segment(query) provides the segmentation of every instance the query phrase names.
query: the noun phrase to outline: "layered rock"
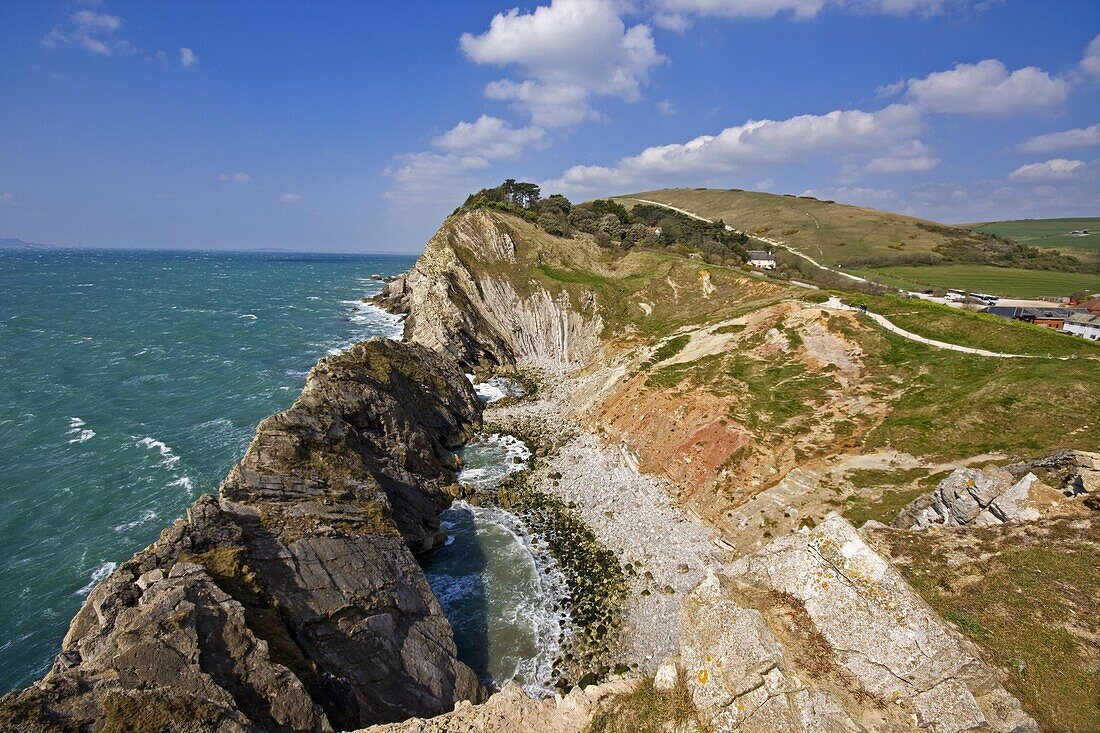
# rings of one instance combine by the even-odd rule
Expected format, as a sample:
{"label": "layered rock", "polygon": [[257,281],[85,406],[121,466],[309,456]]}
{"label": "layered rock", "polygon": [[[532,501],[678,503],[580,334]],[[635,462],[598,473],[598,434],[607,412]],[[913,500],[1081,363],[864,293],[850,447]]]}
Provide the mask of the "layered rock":
{"label": "layered rock", "polygon": [[516,218],[483,209],[462,212],[449,219],[429,242],[411,270],[403,277],[388,284],[375,302],[393,311],[407,314],[404,338],[452,356],[467,368],[523,365],[559,374],[581,365],[596,352],[603,326],[594,298],[576,305],[565,290],[550,291],[533,281],[512,282],[513,275],[531,263],[518,264],[517,240],[526,258],[538,250],[538,241],[553,237]]}
{"label": "layered rock", "polygon": [[262,422],[246,454],[222,485],[219,499],[203,497],[155,543],[122,565],[92,593],[72,623],[55,664],[45,678],[28,689],[5,696],[0,704],[0,727],[9,730],[128,730],[331,731],[449,711],[458,700],[478,700],[483,693],[474,673],[457,659],[451,630],[413,555],[443,540],[437,515],[448,503],[456,465],[452,449],[468,438],[481,418],[475,394],[457,366],[429,349],[376,339],[321,361],[311,372],[301,397],[291,408]]}
{"label": "layered rock", "polygon": [[701,715],[718,731],[811,731],[922,730],[949,733],[960,731],[1030,731],[1038,729],[967,642],[944,626],[887,561],[870,548],[847,522],[833,514],[817,527],[780,538],[753,555],[743,557],[719,576],[712,576],[693,592],[685,606],[682,628],[682,663],[692,695]]}

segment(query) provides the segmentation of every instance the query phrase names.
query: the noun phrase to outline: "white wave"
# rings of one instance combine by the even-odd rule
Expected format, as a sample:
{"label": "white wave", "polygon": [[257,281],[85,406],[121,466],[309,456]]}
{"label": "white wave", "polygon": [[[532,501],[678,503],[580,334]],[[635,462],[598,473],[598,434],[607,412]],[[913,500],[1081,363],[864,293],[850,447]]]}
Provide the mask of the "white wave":
{"label": "white wave", "polygon": [[487,403],[495,402],[508,397],[521,397],[526,393],[523,387],[513,380],[500,376],[495,376],[484,382],[476,382],[474,374],[466,374],[480,400]]}
{"label": "white wave", "polygon": [[249,313],[245,313],[247,314],[241,314],[237,317],[239,318],[246,319],[244,318],[255,320],[258,318],[256,315]]}
{"label": "white wave", "polygon": [[125,532],[147,522],[156,519],[158,515],[153,509],[147,509],[142,511],[141,515],[137,519],[117,525],[113,529],[117,532]]}
{"label": "white wave", "polygon": [[363,327],[361,331],[349,340],[337,344],[328,349],[327,354],[332,355],[339,354],[361,340],[375,336],[380,336],[394,340],[402,340],[404,330],[404,315],[392,314],[373,304],[355,300],[345,300],[340,303],[351,308],[347,319],[357,326]]}
{"label": "white wave", "polygon": [[69,444],[82,443],[94,438],[96,434],[92,429],[85,429],[76,434],[76,436],[68,441]]}
{"label": "white wave", "polygon": [[179,461],[179,457],[173,453],[170,447],[163,442],[147,436],[136,440],[136,445],[152,449],[158,451],[162,457],[161,465],[168,467],[172,466]]}
{"label": "white wave", "polygon": [[[522,519],[514,514],[498,507],[486,506],[476,507],[458,500],[454,507],[471,512],[478,521],[493,524],[507,531],[516,541],[508,548],[507,557],[502,561],[510,566],[526,565],[531,569],[536,585],[532,592],[516,600],[514,605],[499,617],[514,626],[526,625],[534,638],[537,651],[533,657],[513,659],[515,666],[514,678],[532,697],[547,697],[554,694],[553,681],[554,662],[561,654],[563,641],[571,634],[568,587],[565,578],[545,543],[531,535]],[[456,583],[449,588],[451,601],[461,597],[465,583]],[[495,579],[490,575],[474,576],[487,586],[493,586]],[[501,686],[510,680],[495,680]]]}
{"label": "white wave", "polygon": [[168,483],[167,486],[178,486],[189,492],[193,490],[193,484],[191,479],[185,475]]}
{"label": "white wave", "polygon": [[100,583],[113,573],[117,566],[115,562],[106,561],[101,564],[92,571],[89,583],[77,591],[77,595],[86,595]]}
{"label": "white wave", "polygon": [[69,444],[82,443],[93,438],[96,434],[92,429],[84,429],[85,421],[78,417],[69,417],[69,426],[68,435],[73,436],[68,442]]}

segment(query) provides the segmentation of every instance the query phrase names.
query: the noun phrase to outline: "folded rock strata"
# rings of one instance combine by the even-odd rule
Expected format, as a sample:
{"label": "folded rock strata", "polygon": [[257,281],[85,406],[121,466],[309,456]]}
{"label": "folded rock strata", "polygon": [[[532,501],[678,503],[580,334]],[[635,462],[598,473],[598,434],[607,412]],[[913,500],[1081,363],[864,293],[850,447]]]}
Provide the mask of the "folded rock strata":
{"label": "folded rock strata", "polygon": [[484,695],[474,673],[457,659],[451,630],[413,555],[443,541],[437,515],[448,503],[456,465],[452,449],[468,438],[480,421],[480,408],[468,381],[454,363],[425,348],[375,339],[323,360],[311,371],[301,397],[290,409],[262,421],[247,452],[222,485],[219,498],[203,497],[155,543],[122,565],[92,592],[72,623],[56,661],[44,680],[0,700],[0,730],[250,731],[331,731],[449,711],[459,700],[478,700]]}

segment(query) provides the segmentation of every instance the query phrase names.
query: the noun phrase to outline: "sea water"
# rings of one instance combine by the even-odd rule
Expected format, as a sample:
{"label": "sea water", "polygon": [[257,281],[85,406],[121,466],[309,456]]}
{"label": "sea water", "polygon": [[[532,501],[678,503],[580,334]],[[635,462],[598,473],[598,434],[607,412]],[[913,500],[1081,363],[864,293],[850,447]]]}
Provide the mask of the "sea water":
{"label": "sea water", "polygon": [[[425,573],[453,627],[460,660],[468,664],[492,690],[511,680],[521,684],[529,694],[540,696],[553,693],[553,666],[568,628],[567,585],[546,544],[531,536],[518,516],[499,508],[457,502],[440,516],[448,537],[446,545],[424,559]],[[486,493],[499,485],[504,477],[524,468],[531,454],[524,442],[510,435],[491,434],[478,437],[460,451],[464,466],[458,480]]]}
{"label": "sea water", "polygon": [[212,492],[245,450],[260,419],[289,406],[299,394],[308,371],[318,358],[373,335],[400,337],[401,320],[359,301],[382,288],[371,274],[395,274],[411,266],[413,257],[254,253],[162,252],[51,250],[0,252],[0,693],[27,684],[47,671],[71,619],[90,590],[120,563],[150,543],[202,493]]}

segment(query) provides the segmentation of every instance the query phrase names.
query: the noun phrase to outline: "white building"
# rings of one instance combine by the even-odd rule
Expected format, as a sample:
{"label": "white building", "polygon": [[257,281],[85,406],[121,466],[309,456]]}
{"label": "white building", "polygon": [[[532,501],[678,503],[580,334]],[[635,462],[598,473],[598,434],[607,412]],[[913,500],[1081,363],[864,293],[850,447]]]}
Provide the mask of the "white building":
{"label": "white building", "polygon": [[1066,319],[1063,326],[1064,331],[1095,341],[1100,340],[1100,316],[1096,315],[1075,315]]}
{"label": "white building", "polygon": [[748,252],[749,258],[748,264],[755,268],[771,270],[775,268],[777,264],[775,259],[772,254],[766,251],[756,250],[751,250]]}

